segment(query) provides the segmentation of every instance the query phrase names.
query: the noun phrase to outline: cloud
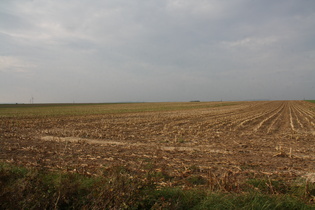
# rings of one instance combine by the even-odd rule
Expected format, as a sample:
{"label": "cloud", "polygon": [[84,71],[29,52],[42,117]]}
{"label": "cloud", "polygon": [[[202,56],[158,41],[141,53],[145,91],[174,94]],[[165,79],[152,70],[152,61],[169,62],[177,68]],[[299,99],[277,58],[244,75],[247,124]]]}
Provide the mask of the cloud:
{"label": "cloud", "polygon": [[233,49],[237,48],[241,48],[255,51],[263,49],[272,47],[272,45],[277,44],[278,39],[276,37],[270,36],[272,37],[265,37],[261,38],[255,37],[248,37],[240,40],[234,41],[227,41],[229,42],[223,41],[222,43],[223,45]]}
{"label": "cloud", "polygon": [[[295,99],[301,94],[311,97],[314,93],[308,89],[314,81],[314,56],[315,14],[313,1],[264,1],[238,0],[233,1],[205,0],[187,1],[189,0],[134,1],[112,0],[105,1],[71,0],[67,1],[53,0],[44,1],[34,0],[13,0],[0,2],[0,30],[0,73],[5,73],[6,80],[11,81],[18,80],[22,86],[43,102],[48,102],[72,100],[84,102],[103,101],[152,101],[191,100],[196,97],[200,100],[218,100],[222,98],[228,100],[240,100],[254,97],[276,99],[284,98]],[[1,99],[7,94],[12,94],[9,82],[4,88],[3,82],[1,87],[9,90],[0,94]],[[15,76],[20,71],[28,71],[28,78]],[[291,83],[291,95],[282,87]]]}
{"label": "cloud", "polygon": [[0,72],[4,72],[19,73],[26,73],[30,70],[29,69],[36,67],[36,65],[30,62],[28,62],[20,58],[11,56],[0,56]]}

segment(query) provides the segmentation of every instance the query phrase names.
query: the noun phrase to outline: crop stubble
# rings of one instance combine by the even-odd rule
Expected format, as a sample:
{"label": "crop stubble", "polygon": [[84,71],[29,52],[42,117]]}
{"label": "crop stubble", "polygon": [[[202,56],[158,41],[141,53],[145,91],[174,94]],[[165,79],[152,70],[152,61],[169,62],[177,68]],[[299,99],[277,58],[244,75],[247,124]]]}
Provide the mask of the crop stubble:
{"label": "crop stubble", "polygon": [[52,170],[59,169],[97,175],[104,168],[114,165],[127,165],[137,170],[141,170],[151,163],[175,176],[182,176],[186,173],[197,173],[205,176],[210,173],[219,175],[230,171],[245,178],[248,174],[266,174],[272,176],[292,177],[307,176],[314,173],[315,163],[314,146],[315,136],[315,105],[304,101],[259,101],[251,102],[232,103],[226,106],[213,106],[190,109],[156,111],[96,114],[72,116],[64,115],[49,117],[19,116],[1,117],[0,132],[1,143],[0,160],[29,166],[42,167]]}

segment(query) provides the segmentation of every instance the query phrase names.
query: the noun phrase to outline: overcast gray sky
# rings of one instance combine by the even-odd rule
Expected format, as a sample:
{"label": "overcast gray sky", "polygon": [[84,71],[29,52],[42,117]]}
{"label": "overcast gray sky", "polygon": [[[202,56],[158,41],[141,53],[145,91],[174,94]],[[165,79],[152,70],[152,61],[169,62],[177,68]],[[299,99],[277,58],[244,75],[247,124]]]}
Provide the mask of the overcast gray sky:
{"label": "overcast gray sky", "polygon": [[199,100],[203,101],[265,99],[273,100],[315,99],[315,0],[92,0],[0,0],[0,103],[29,103],[32,96],[35,103],[68,102],[166,101],[182,101]]}

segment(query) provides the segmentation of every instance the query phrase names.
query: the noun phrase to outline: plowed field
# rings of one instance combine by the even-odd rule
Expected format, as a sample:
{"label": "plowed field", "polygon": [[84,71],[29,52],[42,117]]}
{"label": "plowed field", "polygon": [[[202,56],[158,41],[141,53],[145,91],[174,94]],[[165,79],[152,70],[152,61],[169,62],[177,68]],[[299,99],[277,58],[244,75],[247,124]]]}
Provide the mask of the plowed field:
{"label": "plowed field", "polygon": [[[258,102],[210,102],[122,104],[100,105],[56,107],[16,107],[0,108],[0,160],[17,164],[54,170],[58,169],[88,174],[97,174],[104,168],[114,165],[127,165],[138,170],[146,170],[146,166],[151,163],[157,166],[156,170],[165,170],[177,177],[195,173],[205,177],[210,173],[218,176],[228,173],[238,174],[239,178],[254,174],[262,174],[292,178],[305,176],[312,180],[312,175],[315,171],[315,104],[303,101],[260,101]],[[66,112],[56,112],[63,109],[74,110]]]}

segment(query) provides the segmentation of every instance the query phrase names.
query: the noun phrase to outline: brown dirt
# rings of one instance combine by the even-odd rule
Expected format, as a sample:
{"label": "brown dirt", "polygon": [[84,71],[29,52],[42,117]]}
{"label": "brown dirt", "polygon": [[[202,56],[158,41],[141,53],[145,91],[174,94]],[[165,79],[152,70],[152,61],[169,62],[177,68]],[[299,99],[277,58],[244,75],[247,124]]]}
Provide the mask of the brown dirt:
{"label": "brown dirt", "polygon": [[155,164],[171,173],[183,175],[183,171],[189,173],[195,168],[199,174],[213,173],[220,174],[227,172],[239,173],[246,177],[249,174],[262,174],[296,178],[302,176],[308,177],[315,172],[315,104],[302,101],[262,101],[260,102],[244,102],[229,106],[206,108],[198,108],[191,110],[165,111],[79,116],[64,116],[48,118],[36,117],[11,117],[0,118],[0,160],[33,167],[42,167],[52,170],[59,169],[91,174],[98,174],[102,169],[109,166],[122,164],[139,169],[150,163]]}

